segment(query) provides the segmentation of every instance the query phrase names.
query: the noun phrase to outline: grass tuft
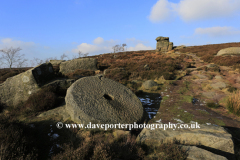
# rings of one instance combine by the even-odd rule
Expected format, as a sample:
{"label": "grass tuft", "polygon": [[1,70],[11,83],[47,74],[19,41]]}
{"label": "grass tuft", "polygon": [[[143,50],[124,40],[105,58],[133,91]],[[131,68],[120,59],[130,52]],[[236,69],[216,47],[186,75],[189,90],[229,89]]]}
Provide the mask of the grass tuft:
{"label": "grass tuft", "polygon": [[219,106],[219,104],[215,102],[207,102],[206,106],[207,104],[207,107],[212,108],[218,108]]}
{"label": "grass tuft", "polygon": [[47,87],[49,88],[44,88],[39,91],[36,93],[32,94],[24,104],[25,108],[34,110],[35,111],[46,111],[50,109],[53,109],[55,105],[57,102],[57,97],[55,93],[53,92],[51,87]]}
{"label": "grass tuft", "polygon": [[235,92],[228,98],[227,103],[227,108],[230,112],[235,114],[236,115],[240,116],[240,90],[239,90]]}

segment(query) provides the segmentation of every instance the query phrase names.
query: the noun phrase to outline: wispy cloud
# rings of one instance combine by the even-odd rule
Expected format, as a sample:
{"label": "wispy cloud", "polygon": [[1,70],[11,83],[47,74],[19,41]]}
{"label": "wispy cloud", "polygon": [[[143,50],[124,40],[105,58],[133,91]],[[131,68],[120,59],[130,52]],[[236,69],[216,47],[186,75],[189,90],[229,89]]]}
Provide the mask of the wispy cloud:
{"label": "wispy cloud", "polygon": [[96,44],[100,44],[104,42],[104,39],[101,37],[97,37],[99,38],[94,39],[93,43]]}
{"label": "wispy cloud", "polygon": [[[120,45],[120,40],[115,40],[111,39],[109,40],[105,40],[101,37],[97,37],[97,38],[93,40],[93,44],[83,43],[82,43],[72,50],[73,53],[77,53],[80,51],[83,53],[89,53],[89,55],[94,55],[113,52],[113,51],[112,47],[118,44]],[[145,41],[138,40],[134,38],[129,38],[124,42],[122,42],[127,44],[127,50],[131,51],[136,50],[152,50],[153,48],[149,46],[144,45],[149,42]]]}
{"label": "wispy cloud", "polygon": [[150,46],[145,46],[144,44],[140,43],[139,43],[134,47],[129,47],[128,50],[131,51],[145,50],[152,50],[155,49]]}
{"label": "wispy cloud", "polygon": [[201,28],[199,28],[195,29],[195,34],[200,34],[207,35],[212,37],[227,36],[235,35],[240,34],[240,30],[238,30],[232,27],[222,27],[216,26],[218,27]]}
{"label": "wispy cloud", "polygon": [[218,18],[233,16],[235,15],[235,13],[240,11],[240,1],[238,0],[182,0],[178,3],[167,2],[169,1],[167,0],[158,0],[158,2],[151,8],[151,12],[149,18],[150,22],[159,22],[169,20],[169,18],[173,18],[173,15],[177,15],[184,21],[205,20],[207,19]]}
{"label": "wispy cloud", "polygon": [[26,42],[15,40],[10,39],[12,38],[3,38],[5,39],[1,39],[0,48],[8,48],[12,47],[15,48],[19,47],[23,49],[28,49],[34,47],[35,47],[36,44],[33,42]]}

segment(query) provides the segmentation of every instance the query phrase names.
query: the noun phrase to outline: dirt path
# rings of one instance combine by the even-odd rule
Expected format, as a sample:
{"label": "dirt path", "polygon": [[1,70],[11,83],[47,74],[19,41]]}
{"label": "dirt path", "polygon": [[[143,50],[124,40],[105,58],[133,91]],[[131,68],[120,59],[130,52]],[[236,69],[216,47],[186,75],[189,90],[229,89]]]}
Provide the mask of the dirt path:
{"label": "dirt path", "polygon": [[[160,121],[168,124],[168,122],[175,123],[189,123],[198,122],[199,124],[203,124],[223,126],[227,128],[232,128],[232,130],[237,129],[236,131],[239,136],[240,128],[240,117],[228,112],[225,106],[220,106],[219,108],[215,109],[207,107],[206,102],[215,98],[219,100],[223,99],[227,94],[220,90],[211,90],[218,94],[218,96],[213,98],[209,98],[202,96],[203,91],[201,84],[209,82],[209,79],[200,79],[199,81],[194,79],[195,73],[185,76],[181,79],[174,82],[176,84],[168,85],[163,85],[162,89],[159,92],[163,99],[162,100],[158,111],[154,118],[149,121],[149,123],[155,123],[156,121]],[[208,65],[209,64],[200,60],[200,58],[193,54],[189,54],[189,56],[192,56],[194,60],[196,68],[200,67],[204,65]],[[224,74],[230,74],[227,69],[231,68],[225,67],[226,70],[221,71],[223,74],[224,82],[231,84],[224,76]],[[194,105],[191,100],[192,98],[196,98],[198,100]],[[206,72],[202,75],[207,75],[209,72]],[[240,137],[237,138],[240,139]]]}

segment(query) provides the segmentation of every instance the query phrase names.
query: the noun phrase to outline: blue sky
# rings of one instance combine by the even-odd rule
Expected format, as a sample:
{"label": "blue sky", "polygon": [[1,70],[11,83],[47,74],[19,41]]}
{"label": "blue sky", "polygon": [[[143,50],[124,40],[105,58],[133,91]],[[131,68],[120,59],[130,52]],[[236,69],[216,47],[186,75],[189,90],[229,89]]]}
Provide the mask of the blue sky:
{"label": "blue sky", "polygon": [[59,59],[63,52],[71,58],[80,51],[83,53],[89,53],[89,55],[94,55],[113,52],[112,47],[117,44],[127,43],[127,50],[151,50],[156,48],[156,37],[161,36],[169,37],[170,41],[173,42],[174,46],[183,45],[191,46],[196,45],[212,44],[234,42],[239,42],[240,32],[240,0],[0,0],[0,50],[11,47],[21,47],[20,53],[25,55],[28,60],[35,58],[44,59],[51,57],[56,57]]}

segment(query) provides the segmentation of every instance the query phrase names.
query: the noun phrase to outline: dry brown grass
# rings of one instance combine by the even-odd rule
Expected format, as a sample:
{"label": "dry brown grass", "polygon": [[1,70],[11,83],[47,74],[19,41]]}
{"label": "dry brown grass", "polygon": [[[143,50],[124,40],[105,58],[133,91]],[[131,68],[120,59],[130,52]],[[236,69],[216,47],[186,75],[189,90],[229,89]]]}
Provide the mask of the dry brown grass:
{"label": "dry brown grass", "polygon": [[3,105],[6,109],[10,115],[13,119],[17,119],[18,116],[23,116],[27,117],[30,116],[35,115],[39,112],[46,111],[54,108],[58,106],[61,102],[62,101],[58,98],[57,94],[54,93],[54,88],[52,87],[45,87],[37,92],[32,94],[28,99],[27,101],[18,103],[16,106],[4,106],[4,103]]}
{"label": "dry brown grass", "polygon": [[187,52],[196,53],[197,56],[201,57],[201,59],[205,61],[205,62],[218,64],[219,65],[228,66],[232,66],[232,65],[240,63],[240,57],[222,56],[213,56],[217,54],[219,50],[230,47],[240,47],[240,43],[225,43],[223,44],[215,44],[209,45],[195,46],[179,49],[178,50],[178,51],[186,53]]}
{"label": "dry brown grass", "polygon": [[65,159],[71,159],[90,160],[105,159],[109,160],[116,159],[133,160],[131,159],[142,160],[147,160],[151,159],[151,154],[163,152],[163,156],[160,156],[156,159],[163,160],[182,160],[186,159],[187,155],[185,150],[178,146],[176,141],[162,144],[159,146],[150,146],[143,143],[141,144],[136,142],[136,137],[129,135],[121,135],[117,137],[112,132],[105,134],[102,132],[91,132],[91,134],[86,134],[82,141],[76,145],[74,142],[66,143],[63,146],[63,151],[52,156],[52,160]]}
{"label": "dry brown grass", "polygon": [[121,136],[116,139],[112,134],[105,135],[100,133],[95,133],[97,134],[92,134],[84,139],[81,144],[80,144],[76,147],[73,143],[67,144],[64,145],[64,151],[60,153],[53,156],[52,157],[53,160],[64,159],[77,159],[88,160],[93,159],[91,160],[100,159],[108,159],[110,160],[116,158],[124,159],[128,160],[133,159],[143,159],[145,153],[141,147],[135,141],[136,137],[132,136]]}
{"label": "dry brown grass", "polygon": [[0,69],[0,83],[2,83],[8,78],[12,77],[28,70],[28,68],[24,69],[11,69],[13,70],[7,69]]}
{"label": "dry brown grass", "polygon": [[232,94],[227,101],[227,108],[230,112],[235,114],[239,116],[240,116],[240,90],[237,91],[233,93]]}
{"label": "dry brown grass", "polygon": [[76,69],[74,72],[66,74],[66,77],[70,79],[77,79],[82,76],[82,77],[87,76],[94,76],[95,75],[95,71],[90,70],[86,70]]}
{"label": "dry brown grass", "polygon": [[[109,69],[124,68],[124,70],[116,70],[109,73],[105,76],[108,78],[118,81],[118,82],[123,81],[126,83],[126,81],[130,81],[136,79],[145,80],[158,78],[162,76],[167,80],[171,80],[174,79],[176,74],[177,74],[177,70],[186,68],[190,66],[190,63],[183,60],[186,56],[187,55],[182,55],[175,58],[173,58],[167,55],[156,54],[151,51],[137,51],[133,52],[122,53],[112,54],[106,54],[94,57],[98,59],[98,65],[99,69],[104,68],[104,69],[108,68]],[[147,63],[148,67],[149,65],[149,69],[145,69],[144,67]],[[115,59],[114,57],[115,54]]]}
{"label": "dry brown grass", "polygon": [[34,138],[35,133],[27,126],[23,124],[17,122],[13,122],[9,123],[8,121],[8,117],[4,118],[1,115],[0,120],[0,159],[3,160],[14,159],[25,160],[32,160],[37,159],[38,155],[38,148],[36,143],[35,142],[35,136]]}

